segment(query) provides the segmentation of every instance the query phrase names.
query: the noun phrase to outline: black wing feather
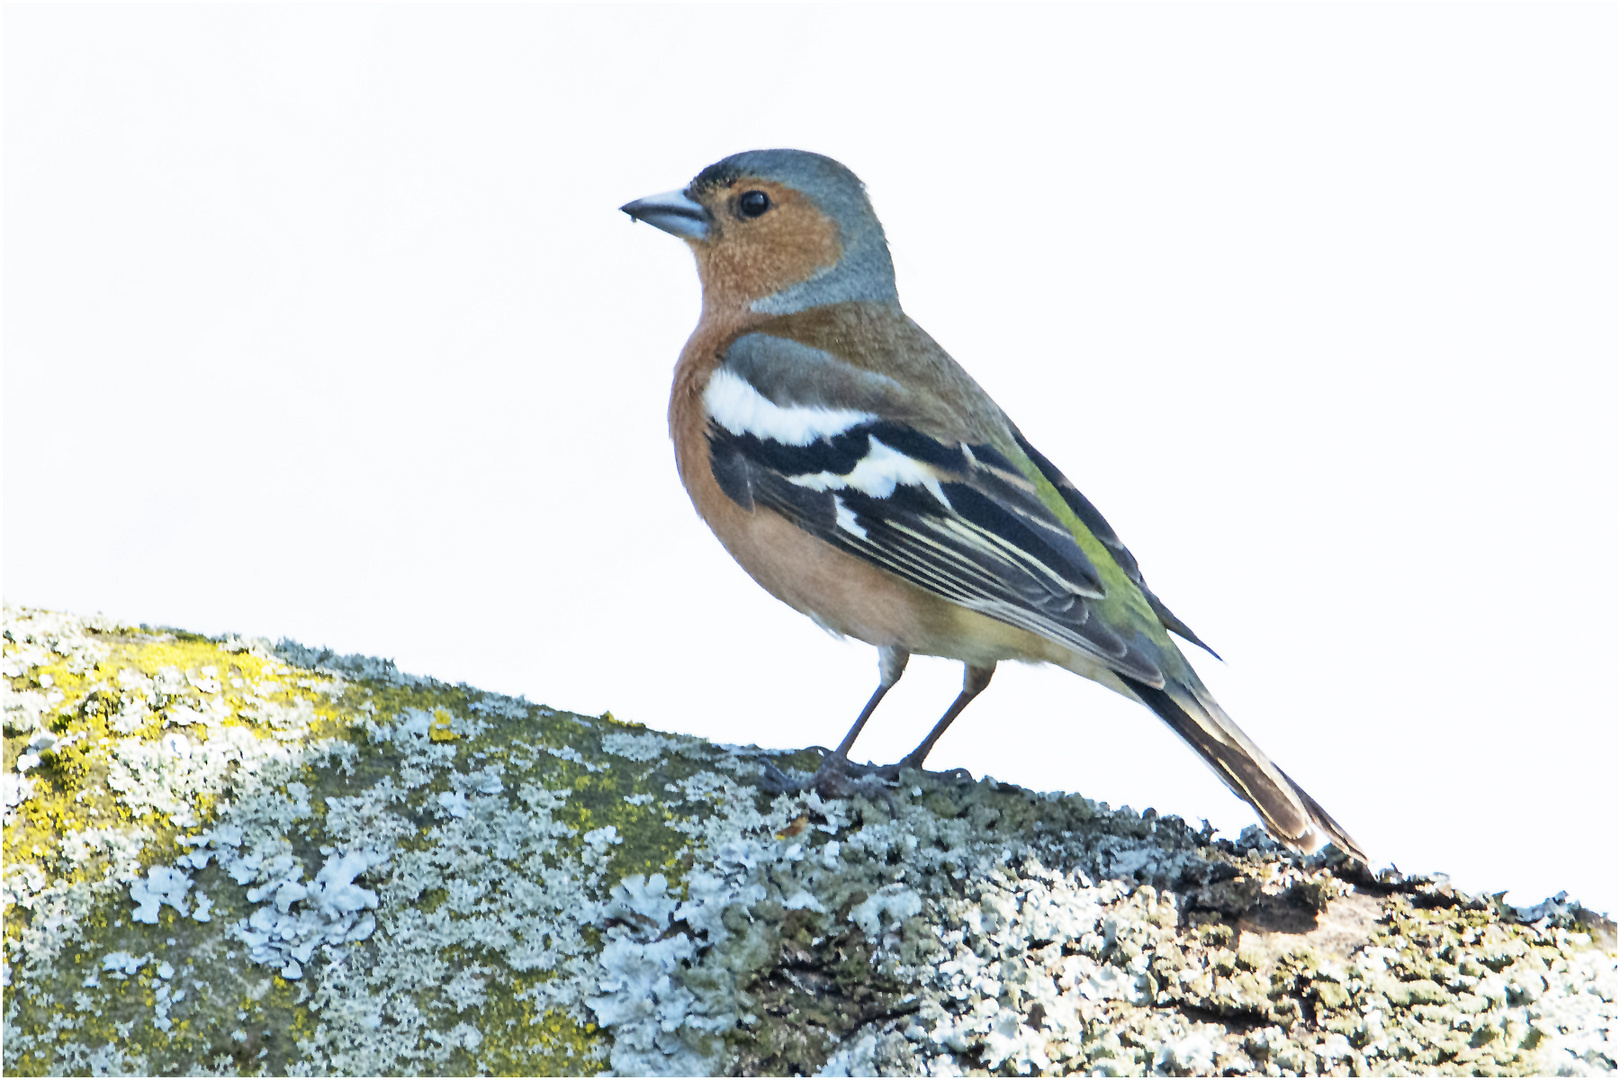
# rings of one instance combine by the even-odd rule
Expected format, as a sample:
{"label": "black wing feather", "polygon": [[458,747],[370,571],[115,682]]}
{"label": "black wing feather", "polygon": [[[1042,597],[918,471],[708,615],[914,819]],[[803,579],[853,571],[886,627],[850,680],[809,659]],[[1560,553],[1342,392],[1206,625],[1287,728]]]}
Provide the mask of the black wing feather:
{"label": "black wing feather", "polygon": [[[807,532],[948,600],[1073,646],[1139,678],[1158,683],[1163,675],[1116,633],[1093,617],[1086,600],[1103,596],[1102,580],[1067,528],[1050,513],[1004,455],[988,446],[953,446],[891,421],[874,420],[799,447],[709,424],[712,472],[723,491],[743,508],[765,507],[782,515]],[[850,485],[819,488],[812,477],[849,477],[876,442],[936,468],[947,505],[923,486],[900,483],[881,497]]]}
{"label": "black wing feather", "polygon": [[1220,659],[1219,654],[1203,641],[1162,602],[1145,583],[1136,560],[1095,506],[1043,455],[1014,427],[1013,434],[1020,447],[1058,492],[1065,502],[1091,533],[1108,548],[1116,562],[1143,594],[1153,611],[1168,629]]}

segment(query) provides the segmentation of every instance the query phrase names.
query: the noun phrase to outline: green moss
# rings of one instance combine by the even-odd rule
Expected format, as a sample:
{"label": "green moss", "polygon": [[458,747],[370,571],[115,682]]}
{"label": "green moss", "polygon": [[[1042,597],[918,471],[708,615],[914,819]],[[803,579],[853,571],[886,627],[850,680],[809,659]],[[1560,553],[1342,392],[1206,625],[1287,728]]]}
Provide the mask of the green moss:
{"label": "green moss", "polygon": [[[668,969],[669,994],[692,993],[720,1033],[687,1040],[697,1062],[724,1040],[717,1067],[746,1072],[813,1072],[872,1032],[890,1042],[850,1065],[927,1069],[946,1053],[953,1069],[1029,1070],[1033,1058],[990,1058],[991,1039],[1034,1039],[1056,1071],[1148,1072],[1189,1033],[1215,1040],[1214,1070],[1445,1072],[1535,1072],[1538,1045],[1566,1036],[1528,1023],[1522,1003],[1572,955],[1558,930],[1519,925],[1507,909],[1423,888],[1357,895],[1349,923],[1335,905],[1352,887],[1330,867],[1286,856],[1218,850],[1179,823],[995,784],[908,777],[887,801],[772,798],[749,787],[747,762],[726,751],[603,716],[583,717],[397,673],[375,662],[338,664],[340,674],[295,668],[261,646],[102,630],[40,657],[11,683],[61,741],[28,775],[35,789],[5,833],[9,881],[22,891],[4,920],[15,991],[7,997],[5,1066],[8,1073],[175,1072],[589,1073],[638,1059],[592,1022],[606,983],[635,967],[609,967],[603,940],[623,946],[621,923],[588,924],[609,889],[627,877],[662,873],[691,910],[636,939],[650,949],[687,934],[697,955]],[[285,978],[279,952],[254,957],[229,927],[275,907],[277,877],[233,879],[248,849],[285,860],[287,879],[305,882],[358,849],[379,858],[354,883],[378,894],[376,931],[315,955]],[[175,860],[220,820],[252,835],[189,876],[215,906],[209,925],[162,905],[155,924],[134,923],[129,879]],[[133,754],[177,733],[198,746],[223,727],[262,757],[213,783],[174,780],[158,766],[139,791],[113,785]],[[881,892],[924,904],[875,923],[855,908]],[[66,845],[67,832],[106,829],[129,849]],[[1056,988],[1081,1007],[1068,1018],[1035,1002]],[[8,727],[4,755],[12,767],[33,734]],[[775,761],[808,773],[820,757],[807,751]],[[183,793],[179,825],[159,801]],[[212,716],[183,727],[181,705]],[[145,717],[127,708],[138,693],[151,698]],[[1097,878],[1126,865],[1126,880]]]}
{"label": "green moss", "polygon": [[[194,635],[93,634],[104,655],[76,670],[74,657],[55,657],[11,682],[14,689],[62,695],[43,717],[51,730],[73,739],[29,773],[35,789],[5,833],[9,868],[31,863],[59,890],[80,886],[90,901],[74,920],[75,943],[42,966],[13,968],[32,991],[8,996],[6,1069],[19,1075],[85,1070],[95,1049],[111,1047],[138,1071],[186,1072],[201,1068],[284,1073],[332,1037],[311,1005],[324,992],[317,969],[294,981],[246,960],[245,948],[217,932],[255,909],[216,863],[194,874],[193,898],[205,892],[214,903],[212,924],[200,924],[163,905],[155,925],[134,922],[128,884],[109,877],[115,869],[102,854],[65,866],[60,842],[68,830],[112,827],[123,835],[146,835],[135,856],[140,866],[169,864],[187,849],[176,841],[206,830],[230,788],[202,792],[191,799],[197,822],[178,827],[164,813],[135,807],[108,785],[111,749],[127,740],[154,741],[171,731],[197,740],[209,729],[163,726],[175,703],[206,707],[217,726],[241,726],[290,748],[326,745],[321,759],[298,758],[294,774],[310,793],[308,813],[287,835],[289,852],[311,877],[335,841],[323,826],[330,800],[353,796],[401,770],[405,755],[396,743],[373,744],[368,733],[378,721],[412,708],[432,714],[427,741],[467,760],[506,762],[511,784],[554,771],[525,753],[531,742],[574,737],[587,728],[576,718],[534,706],[489,724],[482,739],[452,729],[488,695],[428,681],[406,687],[388,680],[340,680]],[[454,962],[501,971],[489,984],[484,1011],[514,1021],[510,1032],[484,1041],[475,1052],[417,1043],[413,1048],[440,1062],[441,1070],[570,1073],[597,1071],[606,1060],[602,1033],[581,1016],[521,998],[555,973],[514,971],[467,954]],[[631,767],[613,774],[587,807],[620,824],[629,862],[672,865],[685,839],[665,828],[662,807],[613,807],[615,792],[637,790]],[[170,692],[148,688],[148,717],[131,728],[120,676],[160,681]],[[20,904],[6,910],[5,943],[14,958],[42,913]],[[303,707],[310,722],[288,741],[278,738],[264,706]],[[116,952],[147,958],[127,981],[101,969],[101,958]],[[446,888],[426,892],[420,909],[429,915],[451,906]],[[4,743],[9,767],[27,746],[28,732],[15,732]],[[416,994],[418,1009],[438,1009],[433,987]],[[352,746],[345,768],[330,767],[338,745]],[[425,840],[440,827],[424,816],[414,835]],[[372,954],[388,945],[380,935],[357,950]],[[429,787],[448,791],[448,774],[439,772]],[[174,966],[172,979],[156,977],[161,963]]]}
{"label": "green moss", "polygon": [[767,947],[750,957],[745,969],[750,973],[744,984],[744,1000],[756,1019],[750,1027],[734,1029],[728,1036],[737,1059],[736,1069],[744,1075],[811,1075],[820,1068],[836,1044],[871,1016],[904,1014],[904,985],[874,966],[871,945],[846,922],[806,911],[756,911],[765,928]]}
{"label": "green moss", "polygon": [[[62,657],[13,681],[14,687],[62,694],[48,714],[52,730],[77,737],[31,772],[36,791],[6,834],[8,853],[22,851],[57,888],[81,884],[93,898],[77,918],[75,948],[58,959],[75,983],[110,953],[148,956],[141,995],[108,973],[70,1008],[73,1028],[52,1027],[64,1013],[62,993],[15,997],[7,1023],[7,1069],[21,1073],[61,1071],[88,1047],[114,1045],[125,1059],[153,1071],[184,1071],[197,1064],[247,1072],[281,1072],[311,1058],[341,1062],[342,1040],[314,1006],[331,996],[317,966],[295,981],[247,960],[245,946],[219,937],[219,928],[250,916],[256,908],[216,862],[193,874],[193,895],[212,899],[214,924],[203,927],[164,905],[155,926],[132,922],[129,889],[105,855],[94,855],[69,868],[56,864],[64,831],[99,827],[146,834],[135,857],[139,866],[170,865],[235,797],[229,787],[197,793],[192,800],[196,823],[177,827],[163,812],[135,807],[108,786],[111,748],[126,740],[154,741],[173,731],[196,739],[207,731],[164,726],[173,704],[213,702],[216,723],[247,728],[262,740],[279,737],[266,706],[303,708],[309,723],[282,744],[298,751],[293,774],[308,792],[306,812],[285,835],[285,850],[308,881],[341,839],[326,825],[330,808],[386,785],[425,783],[426,796],[396,810],[411,827],[397,837],[398,859],[420,857],[425,880],[447,880],[466,856],[447,846],[457,827],[434,808],[453,791],[452,774],[496,765],[509,796],[529,783],[563,797],[550,816],[560,830],[545,866],[600,882],[660,871],[678,880],[690,864],[686,817],[710,812],[714,795],[679,808],[668,792],[706,767],[702,755],[665,754],[639,761],[604,751],[607,734],[646,732],[607,715],[591,720],[427,680],[338,678],[198,636],[121,633],[92,635],[105,654],[89,667]],[[404,1048],[434,1062],[434,1071],[595,1072],[606,1063],[606,1037],[579,1009],[550,1006],[536,991],[560,976],[553,970],[516,971],[493,956],[459,946],[444,949],[422,972],[485,971],[476,1027],[486,1036],[474,1048],[417,1042]],[[435,884],[409,898],[423,933],[446,933],[481,910],[476,899]],[[195,959],[166,986],[185,995],[169,1007],[169,1029],[152,1026],[159,1013],[152,973],[164,958],[185,954],[190,941]],[[443,765],[422,772],[410,744],[384,732],[410,709],[429,714],[424,743]],[[147,716],[131,728],[124,673],[167,686],[167,694],[150,687]],[[370,973],[388,942],[380,934],[356,949],[348,978]],[[6,914],[7,947],[16,948],[37,914],[16,904]],[[437,980],[412,991],[413,1007],[429,1014],[442,1008]],[[609,826],[614,840],[598,858],[584,834]],[[6,740],[8,762],[26,747],[26,732]],[[585,949],[601,947],[593,927],[579,934]],[[314,758],[298,747],[326,747]],[[390,1068],[410,1071],[402,1057]]]}
{"label": "green moss", "polygon": [[1312,989],[1317,1000],[1322,1008],[1333,1010],[1343,1009],[1349,1002],[1350,994],[1341,984],[1327,980],[1317,980],[1312,983]]}
{"label": "green moss", "polygon": [[1223,949],[1232,944],[1236,936],[1234,928],[1214,912],[1197,912],[1192,919],[1192,925],[1203,944]]}
{"label": "green moss", "polygon": [[535,1015],[528,1002],[505,998],[482,1011],[481,1025],[488,1034],[476,1055],[477,1071],[495,1075],[590,1075],[607,1068],[607,1056],[602,1033],[594,1023],[582,1022],[563,1011],[551,1008]]}
{"label": "green moss", "polygon": [[[217,691],[200,697],[216,697],[223,703],[221,723],[265,730],[249,718],[253,690],[273,687],[259,699],[284,706],[302,698],[266,670],[281,667],[273,660],[223,648],[220,643],[190,635],[172,640],[133,635],[104,635],[108,654],[87,671],[75,671],[67,657],[10,680],[14,690],[51,690],[63,695],[47,715],[47,726],[56,733],[73,737],[70,745],[43,753],[41,765],[31,772],[36,794],[20,808],[19,820],[7,829],[9,861],[30,861],[49,871],[43,857],[67,831],[113,826],[141,826],[153,831],[153,841],[142,860],[151,860],[174,850],[174,841],[182,832],[157,813],[133,811],[107,785],[112,744],[130,737],[156,739],[165,732],[158,713],[153,710],[145,723],[125,733],[111,727],[120,700],[117,690],[119,672],[132,671],[151,678],[169,671],[193,691],[192,679],[218,682]],[[10,769],[27,743],[26,732],[5,739],[5,764]],[[342,712],[316,699],[315,715],[335,725],[343,723]],[[152,703],[159,708],[171,696],[156,692]],[[93,869],[77,872],[83,880]]]}

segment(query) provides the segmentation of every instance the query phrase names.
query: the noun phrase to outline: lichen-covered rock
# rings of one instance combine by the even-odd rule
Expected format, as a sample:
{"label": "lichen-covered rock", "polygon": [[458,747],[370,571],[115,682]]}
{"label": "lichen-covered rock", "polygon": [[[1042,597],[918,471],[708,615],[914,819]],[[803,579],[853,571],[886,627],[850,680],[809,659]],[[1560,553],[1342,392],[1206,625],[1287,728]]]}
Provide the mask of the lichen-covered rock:
{"label": "lichen-covered rock", "polygon": [[1616,961],[1613,923],[1560,898],[1522,911],[1450,890],[1441,879],[1375,875],[1351,861],[1297,857],[1249,832],[1235,845],[1171,820],[1067,796],[919,774],[849,799],[770,793],[761,776],[814,767],[816,756],[724,747],[401,674],[388,662],[8,608],[5,613],[5,1071],[9,1073],[614,1073],[1031,1074],[1595,1073],[1615,1070]]}

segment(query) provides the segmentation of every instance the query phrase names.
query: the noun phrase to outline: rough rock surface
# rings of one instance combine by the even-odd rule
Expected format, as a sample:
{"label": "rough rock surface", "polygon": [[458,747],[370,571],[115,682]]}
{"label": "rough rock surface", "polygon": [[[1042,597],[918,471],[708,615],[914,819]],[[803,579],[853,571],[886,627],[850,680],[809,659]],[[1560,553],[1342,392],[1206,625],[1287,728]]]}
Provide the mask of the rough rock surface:
{"label": "rough rock surface", "polygon": [[813,767],[816,757],[722,746],[401,674],[384,661],[11,608],[5,611],[5,1073],[616,1073],[1028,1074],[1595,1073],[1615,1070],[1616,959],[1613,923],[1560,898],[1527,910],[1340,859],[1301,859],[1248,832],[1235,844],[1170,820],[1069,796],[909,773],[900,786],[836,801],[762,790],[762,773]]}

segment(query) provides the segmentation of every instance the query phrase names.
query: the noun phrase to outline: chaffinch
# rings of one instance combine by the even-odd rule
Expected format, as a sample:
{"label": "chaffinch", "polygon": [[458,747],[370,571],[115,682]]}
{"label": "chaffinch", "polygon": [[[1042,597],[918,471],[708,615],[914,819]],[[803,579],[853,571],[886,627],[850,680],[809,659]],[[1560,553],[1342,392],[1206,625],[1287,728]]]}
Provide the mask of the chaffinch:
{"label": "chaffinch", "polygon": [[702,282],[702,315],[676,366],[668,415],[679,471],[696,509],[728,551],[765,590],[829,630],[878,647],[880,682],[839,747],[824,759],[813,783],[837,787],[858,734],[914,653],[954,658],[965,665],[963,690],[924,741],[889,772],[922,765],[932,746],[1005,660],[1054,663],[1146,705],[1192,746],[1279,840],[1309,851],[1328,841],[1362,857],[1347,833],[1228,719],[1169,635],[1209,648],[1148,589],[1135,560],[1096,508],[1025,437],[983,389],[901,309],[884,232],[857,176],[833,159],[799,150],[738,153],[704,169],[685,189],[630,202],[622,211],[688,242]]}

